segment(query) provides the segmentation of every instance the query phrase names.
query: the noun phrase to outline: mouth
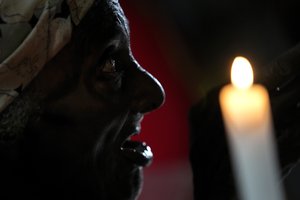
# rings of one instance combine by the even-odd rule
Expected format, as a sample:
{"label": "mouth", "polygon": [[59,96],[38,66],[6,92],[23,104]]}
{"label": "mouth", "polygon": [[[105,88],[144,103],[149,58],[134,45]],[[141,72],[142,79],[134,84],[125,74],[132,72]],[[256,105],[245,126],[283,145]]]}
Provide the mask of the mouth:
{"label": "mouth", "polygon": [[143,167],[148,166],[152,163],[153,158],[153,154],[150,147],[144,142],[134,141],[130,140],[126,140],[123,144],[120,149],[121,153],[131,162],[136,165],[139,166]]}
{"label": "mouth", "polygon": [[[133,124],[123,129],[125,130],[127,139],[123,140],[120,147],[120,151],[123,156],[130,162],[135,165],[140,167],[144,167],[149,166],[152,162],[153,158],[153,154],[150,147],[144,142],[139,141],[135,141],[131,139],[131,136],[137,135],[140,133],[141,127],[140,122],[141,124],[142,118],[142,117],[130,124]],[[130,127],[132,128],[127,128]]]}

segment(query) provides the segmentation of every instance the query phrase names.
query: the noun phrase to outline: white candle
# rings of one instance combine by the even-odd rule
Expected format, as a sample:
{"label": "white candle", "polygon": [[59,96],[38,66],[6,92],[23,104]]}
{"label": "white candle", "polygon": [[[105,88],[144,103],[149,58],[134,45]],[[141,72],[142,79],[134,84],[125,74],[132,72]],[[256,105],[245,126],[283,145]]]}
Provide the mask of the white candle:
{"label": "white candle", "polygon": [[284,197],[279,179],[279,171],[276,151],[273,140],[273,130],[270,107],[269,98],[267,91],[262,85],[253,85],[253,72],[250,64],[248,60],[242,57],[237,57],[234,61],[232,66],[231,75],[232,84],[224,86],[220,93],[220,105],[229,143],[234,172],[238,191],[241,199],[246,200],[282,200]]}

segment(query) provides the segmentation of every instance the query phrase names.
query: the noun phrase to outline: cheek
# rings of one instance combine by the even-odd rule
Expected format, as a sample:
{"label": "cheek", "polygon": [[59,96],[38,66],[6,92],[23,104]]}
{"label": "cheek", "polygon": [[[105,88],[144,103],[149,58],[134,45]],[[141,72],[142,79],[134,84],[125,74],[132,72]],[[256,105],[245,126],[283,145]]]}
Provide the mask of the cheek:
{"label": "cheek", "polygon": [[[122,120],[105,121],[101,120],[95,121],[86,121],[79,124],[75,124],[56,118],[55,120],[42,116],[38,124],[31,124],[27,129],[26,145],[24,147],[25,150],[29,152],[27,161],[29,166],[34,167],[33,171],[37,171],[38,176],[47,176],[46,179],[52,180],[52,176],[59,179],[64,177],[55,177],[61,171],[72,176],[77,177],[82,173],[82,177],[86,177],[89,172],[93,167],[93,163],[99,158],[103,164],[103,160],[107,160],[107,157],[111,157],[111,153],[104,154],[102,150],[106,148],[106,152],[112,152],[111,149],[113,145],[113,138],[118,133],[119,125],[117,125],[117,121],[121,122]],[[101,149],[100,154],[96,158],[96,150],[100,147]],[[43,174],[49,170],[49,174]]]}
{"label": "cheek", "polygon": [[104,145],[111,144],[118,134],[119,130],[127,117],[128,109],[122,98],[115,102],[98,97],[93,96],[81,81],[74,90],[58,99],[51,99],[46,102],[44,106],[44,112],[42,116],[43,123],[39,123],[44,125],[40,130],[47,130],[44,135],[51,138],[43,140],[46,141],[53,141],[54,144],[59,143],[60,150],[68,153],[74,151],[76,152],[81,151],[81,153],[86,152],[91,152],[95,146],[103,147]]}
{"label": "cheek", "polygon": [[71,46],[66,46],[63,50],[56,55],[52,60],[48,62],[34,79],[33,82],[37,87],[44,95],[48,97],[53,95],[58,96],[65,93],[77,83],[79,78],[79,72],[80,68],[77,61],[77,64],[71,54]]}
{"label": "cheek", "polygon": [[[102,96],[97,96],[91,93],[85,85],[80,83],[73,90],[57,99],[51,99],[45,104],[46,112],[52,113],[58,115],[64,116],[64,117],[74,121],[78,121],[78,123],[89,120],[105,120],[110,121],[117,117],[128,110],[125,99],[118,95],[116,98],[118,100],[113,100],[113,98],[106,98]],[[101,95],[105,95],[103,92]]]}
{"label": "cheek", "polygon": [[38,143],[43,144],[40,148],[47,149],[53,149],[58,156],[64,156],[72,155],[77,153],[82,154],[90,154],[97,149],[94,148],[108,146],[114,142],[114,138],[118,135],[119,130],[124,122],[123,115],[118,116],[110,116],[103,114],[84,116],[80,116],[80,120],[77,116],[75,120],[64,116],[58,116],[45,114],[41,118],[38,125],[37,125],[32,128],[32,133],[34,130],[36,138],[40,138]]}

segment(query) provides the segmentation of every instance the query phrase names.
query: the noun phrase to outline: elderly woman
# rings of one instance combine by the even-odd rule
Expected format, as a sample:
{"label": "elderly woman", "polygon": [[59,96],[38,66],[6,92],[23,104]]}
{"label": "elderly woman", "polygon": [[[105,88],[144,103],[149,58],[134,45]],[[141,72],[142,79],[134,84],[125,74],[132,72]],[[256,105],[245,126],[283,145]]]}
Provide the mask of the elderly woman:
{"label": "elderly woman", "polygon": [[144,143],[130,140],[130,136],[140,133],[143,115],[159,107],[164,102],[164,92],[159,82],[141,67],[134,58],[130,49],[128,23],[117,0],[0,0],[0,139],[0,162],[1,176],[0,199],[28,198],[33,199],[136,199],[140,191],[142,167],[151,163],[152,155],[150,148]]}

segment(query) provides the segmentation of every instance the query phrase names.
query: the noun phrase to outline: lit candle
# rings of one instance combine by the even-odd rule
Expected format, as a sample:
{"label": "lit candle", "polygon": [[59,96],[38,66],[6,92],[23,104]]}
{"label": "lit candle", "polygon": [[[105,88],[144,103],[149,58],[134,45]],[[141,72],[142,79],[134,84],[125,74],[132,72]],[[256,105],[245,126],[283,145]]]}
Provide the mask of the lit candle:
{"label": "lit candle", "polygon": [[244,200],[280,200],[284,199],[282,188],[279,179],[279,171],[276,151],[275,151],[272,120],[270,108],[269,97],[266,89],[261,85],[253,84],[253,73],[252,68],[248,60],[242,57],[236,57],[232,65],[231,74],[232,83],[223,87],[220,93],[220,105],[229,143],[234,172],[236,179],[236,184],[239,191],[240,198]]}

